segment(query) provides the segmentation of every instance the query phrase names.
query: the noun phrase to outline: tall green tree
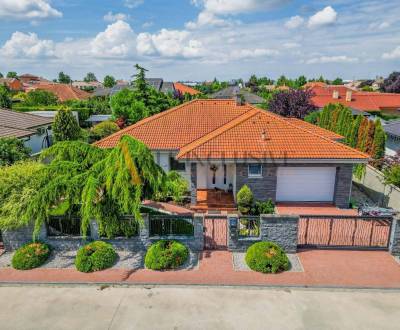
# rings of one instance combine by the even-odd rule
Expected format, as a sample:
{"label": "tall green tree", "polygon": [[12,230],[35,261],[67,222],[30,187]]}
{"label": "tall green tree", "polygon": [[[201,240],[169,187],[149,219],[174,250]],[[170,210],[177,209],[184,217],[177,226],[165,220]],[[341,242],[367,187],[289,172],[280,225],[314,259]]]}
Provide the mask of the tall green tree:
{"label": "tall green tree", "polygon": [[369,120],[365,117],[363,117],[359,128],[357,140],[357,149],[364,152],[365,151],[367,134],[368,134],[368,126]]}
{"label": "tall green tree", "polygon": [[78,140],[81,136],[81,130],[77,121],[73,115],[70,109],[64,108],[58,111],[55,117],[53,128],[53,135],[55,142],[66,141],[71,141]]}
{"label": "tall green tree", "polygon": [[0,86],[0,108],[12,109],[12,100],[10,91],[7,86],[1,85]]}
{"label": "tall green tree", "polygon": [[45,106],[56,105],[58,102],[58,97],[53,93],[49,91],[36,89],[38,90],[33,90],[27,93],[25,97],[24,104],[24,105],[29,106]]}
{"label": "tall green tree", "polygon": [[17,72],[13,71],[11,71],[7,73],[7,78],[16,78],[18,77]]}
{"label": "tall green tree", "polygon": [[323,109],[320,116],[320,120],[319,122],[320,127],[327,129],[329,130],[332,117],[332,113],[330,105],[326,105]]}
{"label": "tall green tree", "polygon": [[139,99],[134,91],[126,88],[112,96],[110,102],[113,116],[114,120],[120,119],[127,125],[133,124],[149,115],[149,112],[144,103]]}
{"label": "tall green tree", "polygon": [[106,75],[104,78],[103,83],[104,87],[109,88],[111,88],[115,86],[116,85],[116,81],[114,77],[110,75]]}
{"label": "tall green tree", "polygon": [[0,71],[0,78],[3,78],[4,76]]}
{"label": "tall green tree", "polygon": [[87,82],[96,82],[97,80],[97,79],[94,73],[90,72],[84,77],[84,81]]}
{"label": "tall green tree", "polygon": [[63,72],[59,72],[58,77],[58,82],[64,84],[70,84],[72,81],[69,75],[68,75]]}
{"label": "tall green tree", "polygon": [[372,156],[373,153],[373,146],[375,131],[375,123],[373,120],[369,120],[367,133],[366,135],[365,148],[365,152]]}
{"label": "tall green tree", "polygon": [[333,85],[343,85],[343,83],[344,83],[342,79],[338,77],[339,78],[334,79],[331,83]]}
{"label": "tall green tree", "polygon": [[381,159],[385,156],[386,134],[382,126],[380,119],[378,119],[375,123],[375,132],[374,136],[373,145],[372,155],[374,159]]}
{"label": "tall green tree", "polygon": [[303,86],[307,83],[307,78],[303,75],[299,76],[295,81],[295,84],[297,88],[299,88]]}
{"label": "tall green tree", "polygon": [[142,67],[138,64],[136,64],[135,67],[137,71],[135,75],[132,76],[135,78],[133,82],[132,83],[135,88],[135,90],[136,94],[141,101],[146,105],[147,105],[150,92],[150,88],[151,88],[147,83],[145,79],[145,74],[148,70]]}

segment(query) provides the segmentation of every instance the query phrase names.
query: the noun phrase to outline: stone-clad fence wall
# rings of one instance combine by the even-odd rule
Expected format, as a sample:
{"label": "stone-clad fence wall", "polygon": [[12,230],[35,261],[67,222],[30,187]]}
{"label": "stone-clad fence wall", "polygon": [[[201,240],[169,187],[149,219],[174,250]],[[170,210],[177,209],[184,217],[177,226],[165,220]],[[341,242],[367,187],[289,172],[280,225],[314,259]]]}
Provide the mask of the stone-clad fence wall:
{"label": "stone-clad fence wall", "polygon": [[[90,227],[90,236],[85,239],[81,237],[53,237],[47,235],[47,231],[45,225],[40,232],[39,239],[48,243],[56,250],[76,250],[89,241],[100,239],[108,242],[114,245],[117,249],[134,251],[145,250],[154,242],[161,239],[172,239],[177,240],[185,244],[193,251],[202,251],[204,247],[204,230],[205,216],[202,214],[196,214],[192,216],[187,216],[193,220],[193,235],[189,236],[154,236],[150,235],[150,218],[148,214],[143,214],[143,224],[140,226],[139,235],[129,238],[104,239],[99,237],[97,223],[93,221]],[[288,253],[295,253],[297,249],[299,237],[299,216],[271,215],[261,215],[259,218],[259,234],[255,237],[243,237],[239,235],[239,215],[227,215],[225,220],[222,216],[222,219],[216,221],[226,221],[227,235],[227,246],[229,251],[245,251],[251,245],[256,242],[263,241],[271,241],[277,243]],[[33,227],[26,227],[15,230],[6,230],[2,232],[2,238],[6,250],[11,251],[32,240]],[[389,251],[394,255],[400,255],[400,217],[395,217],[392,222],[389,246]]]}

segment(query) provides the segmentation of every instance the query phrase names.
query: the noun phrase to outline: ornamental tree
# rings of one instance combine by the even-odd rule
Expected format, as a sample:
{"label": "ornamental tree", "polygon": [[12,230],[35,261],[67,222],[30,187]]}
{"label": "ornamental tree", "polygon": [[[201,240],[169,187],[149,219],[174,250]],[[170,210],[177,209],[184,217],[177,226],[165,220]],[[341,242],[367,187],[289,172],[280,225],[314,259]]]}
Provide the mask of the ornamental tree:
{"label": "ornamental tree", "polygon": [[374,159],[381,159],[384,157],[385,153],[386,138],[386,134],[383,128],[380,120],[378,119],[375,123],[375,132],[373,142],[372,155]]}
{"label": "ornamental tree", "polygon": [[293,117],[303,119],[308,114],[316,110],[315,106],[311,100],[314,95],[312,91],[308,89],[302,90],[291,89],[288,91],[281,91],[274,94],[269,102],[268,109],[273,112],[277,114],[281,115],[285,117]]}
{"label": "ornamental tree", "polygon": [[71,141],[78,140],[81,136],[81,130],[78,123],[76,119],[73,115],[70,109],[62,108],[56,114],[53,126],[53,135],[55,142],[66,141]]}
{"label": "ornamental tree", "polygon": [[59,72],[58,78],[58,82],[64,84],[70,84],[72,81],[69,75],[68,75],[63,72]]}
{"label": "ornamental tree", "polygon": [[9,78],[16,78],[18,77],[17,72],[13,71],[9,71],[11,72],[8,72],[6,77]]}
{"label": "ornamental tree", "polygon": [[90,72],[84,77],[83,81],[84,80],[86,82],[96,82],[97,80],[97,79],[94,73]]}

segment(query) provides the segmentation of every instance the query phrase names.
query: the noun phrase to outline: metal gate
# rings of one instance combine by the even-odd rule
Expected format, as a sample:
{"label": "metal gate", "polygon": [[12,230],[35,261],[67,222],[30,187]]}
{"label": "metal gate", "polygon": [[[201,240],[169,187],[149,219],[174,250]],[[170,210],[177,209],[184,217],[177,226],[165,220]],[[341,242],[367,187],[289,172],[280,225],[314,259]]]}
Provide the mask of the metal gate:
{"label": "metal gate", "polygon": [[227,216],[209,215],[205,215],[204,220],[204,249],[209,250],[223,250],[227,249]]}
{"label": "metal gate", "polygon": [[357,216],[303,215],[300,217],[298,231],[298,248],[322,248],[366,250],[388,250],[393,217],[365,216]]}

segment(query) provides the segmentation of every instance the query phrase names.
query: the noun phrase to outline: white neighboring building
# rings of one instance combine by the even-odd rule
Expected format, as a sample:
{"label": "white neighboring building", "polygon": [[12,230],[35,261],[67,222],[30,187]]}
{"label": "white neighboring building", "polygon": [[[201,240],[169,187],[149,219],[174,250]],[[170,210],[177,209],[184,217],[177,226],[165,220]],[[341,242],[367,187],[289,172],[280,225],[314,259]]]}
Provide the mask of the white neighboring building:
{"label": "white neighboring building", "polygon": [[31,149],[31,153],[32,155],[40,153],[42,150],[51,146],[52,140],[52,133],[51,126],[54,120],[53,118],[48,118],[26,113],[3,109],[0,109],[0,138],[5,137],[15,137],[24,141],[25,146]]}

